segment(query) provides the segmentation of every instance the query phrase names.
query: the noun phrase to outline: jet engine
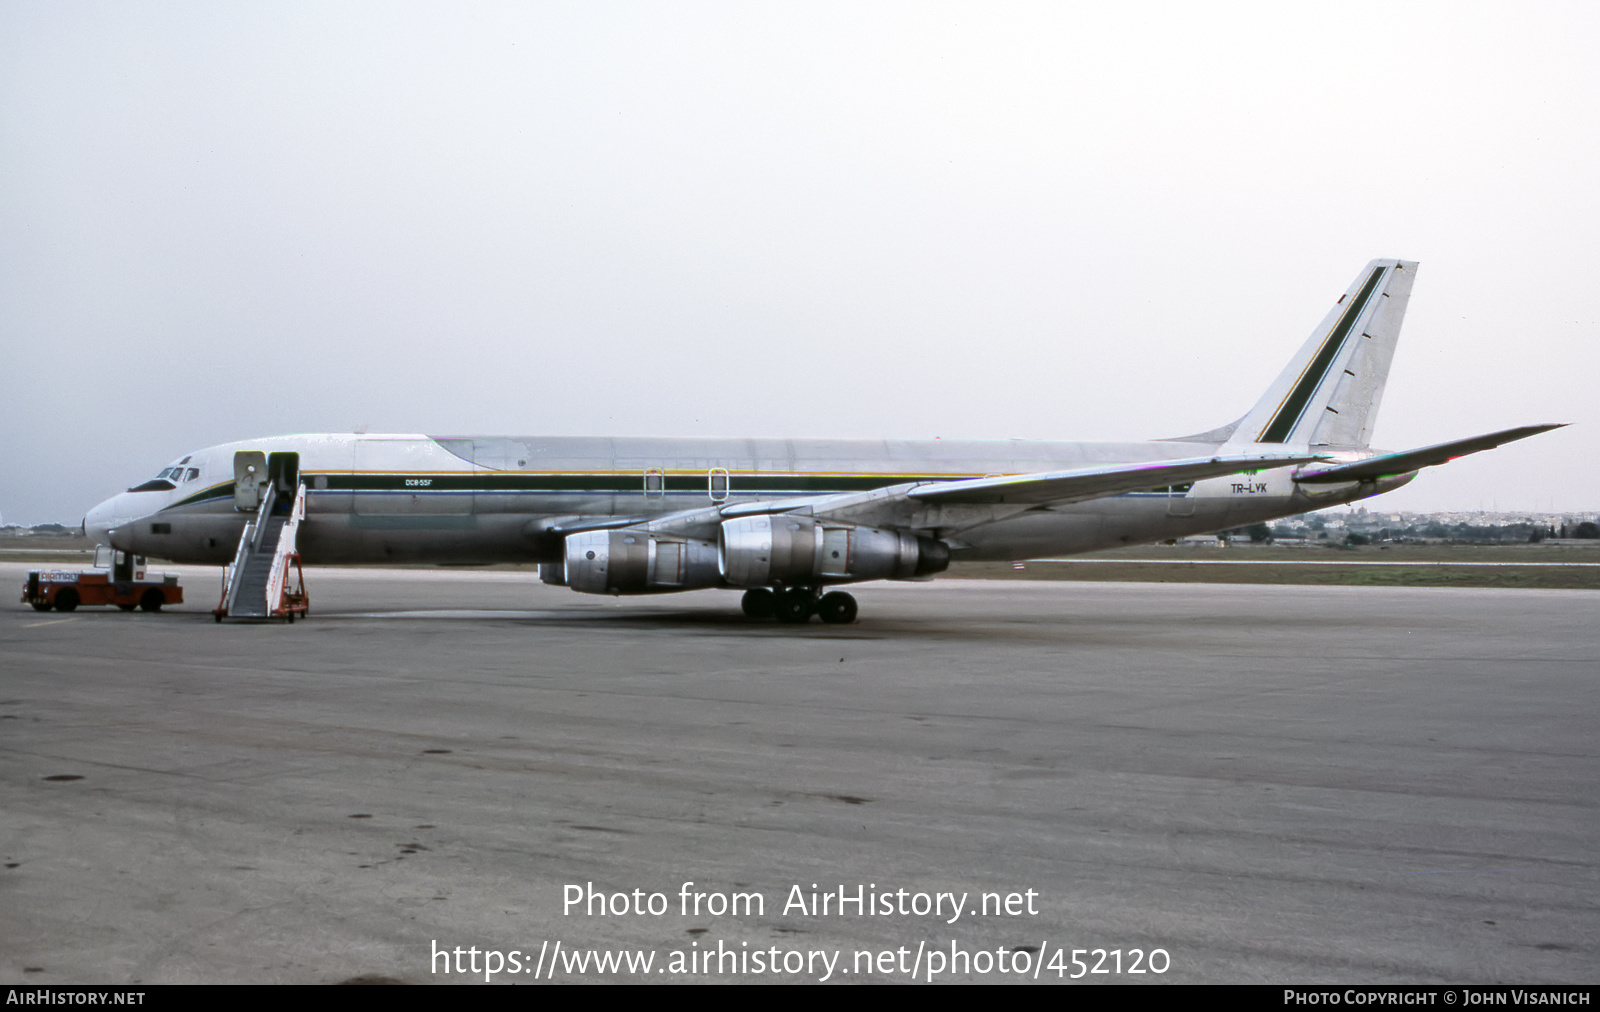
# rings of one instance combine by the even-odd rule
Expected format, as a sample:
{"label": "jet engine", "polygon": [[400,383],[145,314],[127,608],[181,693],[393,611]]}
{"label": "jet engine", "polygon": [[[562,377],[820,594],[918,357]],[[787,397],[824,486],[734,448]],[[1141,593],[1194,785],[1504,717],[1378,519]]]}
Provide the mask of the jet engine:
{"label": "jet engine", "polygon": [[563,584],[583,593],[608,594],[664,592],[720,585],[717,546],[708,541],[660,536],[627,529],[573,533],[564,539],[564,559],[561,565],[544,564],[540,566],[541,577],[546,583]]}
{"label": "jet engine", "polygon": [[722,522],[717,549],[721,575],[730,585],[752,587],[777,585],[796,586],[878,579],[904,579],[942,571],[949,566],[950,548],[937,540],[903,531],[821,523],[808,516],[777,514],[732,519]]}

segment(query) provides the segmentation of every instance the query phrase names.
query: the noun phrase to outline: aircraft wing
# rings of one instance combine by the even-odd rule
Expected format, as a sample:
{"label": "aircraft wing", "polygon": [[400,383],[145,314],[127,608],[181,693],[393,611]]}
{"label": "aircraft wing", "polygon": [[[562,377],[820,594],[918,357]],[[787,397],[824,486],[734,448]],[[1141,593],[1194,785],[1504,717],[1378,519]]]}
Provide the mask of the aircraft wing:
{"label": "aircraft wing", "polygon": [[1325,458],[1303,454],[1218,455],[1218,456],[1080,469],[1064,471],[926,483],[908,489],[907,496],[924,502],[943,504],[1016,504],[1032,506],[1062,505],[1129,492],[1186,483],[1238,473],[1313,462]]}
{"label": "aircraft wing", "polygon": [[1520,427],[1402,452],[1384,454],[1356,462],[1298,474],[1294,479],[1301,483],[1334,483],[1385,478],[1448,462],[1457,458],[1564,426],[1565,422]]}
{"label": "aircraft wing", "polygon": [[1270,453],[1225,455],[1083,468],[1055,472],[900,484],[864,492],[740,502],[670,513],[652,518],[567,518],[547,528],[557,534],[635,526],[654,533],[713,539],[720,522],[742,516],[788,513],[869,526],[962,528],[1035,509],[1068,504],[1130,492],[1183,484],[1214,477],[1315,462],[1326,458],[1305,454]]}
{"label": "aircraft wing", "polygon": [[953,532],[1023,512],[1250,471],[1257,471],[1313,462],[1324,458],[1306,454],[1270,454],[1226,455],[1083,468],[1053,472],[903,484],[867,492],[827,497],[792,510],[821,518],[870,526],[939,528]]}

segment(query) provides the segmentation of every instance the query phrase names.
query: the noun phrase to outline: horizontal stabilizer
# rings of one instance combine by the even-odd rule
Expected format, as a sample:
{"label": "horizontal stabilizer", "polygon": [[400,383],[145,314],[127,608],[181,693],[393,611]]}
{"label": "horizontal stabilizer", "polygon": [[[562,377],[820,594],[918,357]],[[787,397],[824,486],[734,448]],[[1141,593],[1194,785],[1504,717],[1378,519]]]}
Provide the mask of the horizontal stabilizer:
{"label": "horizontal stabilizer", "polygon": [[1297,475],[1295,480],[1302,483],[1331,483],[1379,479],[1412,472],[1424,467],[1443,464],[1460,457],[1561,427],[1567,423],[1555,423],[1514,428],[1476,437],[1444,443],[1413,450],[1376,456],[1360,461]]}
{"label": "horizontal stabilizer", "polygon": [[1327,459],[1320,456],[1301,454],[1228,455],[1055,472],[980,478],[921,484],[906,491],[909,498],[937,504],[991,504],[1058,505],[1251,471],[1270,469]]}

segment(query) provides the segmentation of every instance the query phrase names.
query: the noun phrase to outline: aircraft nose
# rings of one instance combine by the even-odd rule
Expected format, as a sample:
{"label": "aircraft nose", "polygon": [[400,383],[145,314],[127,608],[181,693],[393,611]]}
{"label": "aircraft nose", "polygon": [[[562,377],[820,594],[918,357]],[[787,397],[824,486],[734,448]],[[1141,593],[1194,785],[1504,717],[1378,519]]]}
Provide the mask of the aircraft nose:
{"label": "aircraft nose", "polygon": [[107,500],[90,509],[84,516],[83,527],[86,534],[96,545],[109,545],[109,530],[115,525],[112,521],[112,504],[115,500]]}
{"label": "aircraft nose", "polygon": [[111,534],[118,525],[126,521],[134,519],[123,506],[121,494],[104,501],[89,510],[83,520],[83,528],[88,537],[96,544],[111,546]]}

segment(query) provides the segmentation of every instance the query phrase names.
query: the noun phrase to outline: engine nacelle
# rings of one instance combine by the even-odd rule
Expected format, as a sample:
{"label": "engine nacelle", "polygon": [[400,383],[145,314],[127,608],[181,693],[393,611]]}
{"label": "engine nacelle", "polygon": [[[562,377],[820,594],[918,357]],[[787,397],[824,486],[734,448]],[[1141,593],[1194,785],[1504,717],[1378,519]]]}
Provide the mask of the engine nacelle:
{"label": "engine nacelle", "polygon": [[949,566],[950,552],[944,543],[908,532],[822,523],[806,516],[780,514],[738,518],[722,522],[718,544],[720,570],[725,581],[736,586],[807,585],[878,579],[903,579],[942,571]]}
{"label": "engine nacelle", "polygon": [[553,564],[549,575],[541,565],[541,579],[554,584],[557,577],[573,590],[586,593],[607,594],[664,592],[720,585],[717,547],[709,541],[655,536],[634,529],[574,533],[565,538],[564,562],[558,575]]}

